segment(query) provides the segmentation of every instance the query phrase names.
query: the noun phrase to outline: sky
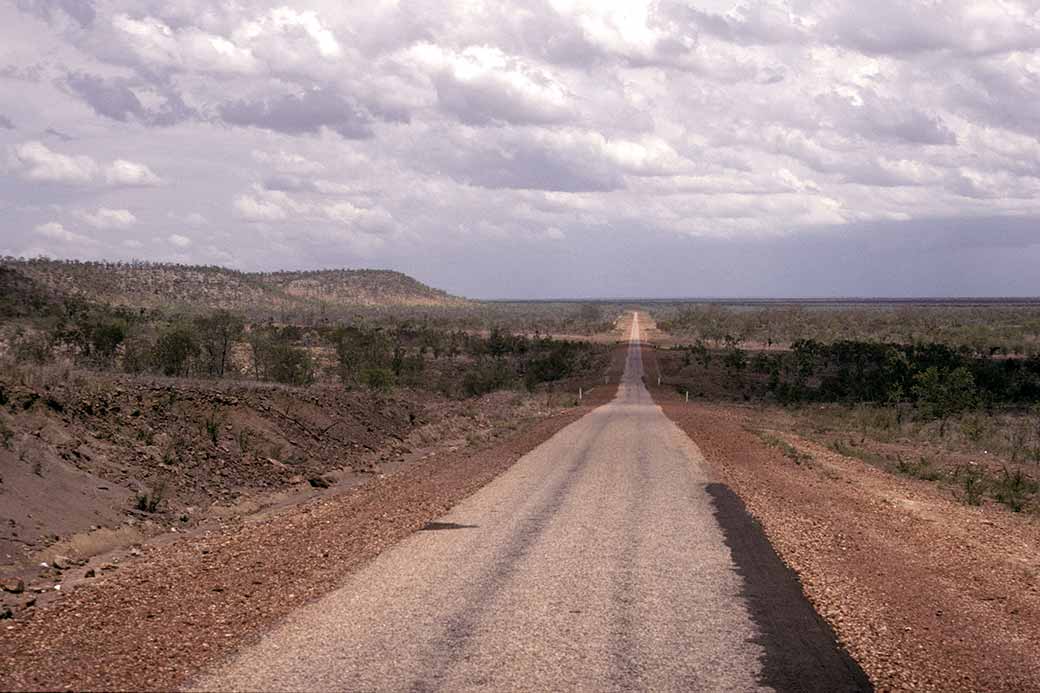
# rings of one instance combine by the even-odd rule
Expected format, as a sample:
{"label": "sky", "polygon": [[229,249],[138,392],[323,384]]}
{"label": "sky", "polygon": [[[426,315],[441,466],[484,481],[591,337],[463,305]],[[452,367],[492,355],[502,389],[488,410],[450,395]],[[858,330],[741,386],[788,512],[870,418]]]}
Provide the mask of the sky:
{"label": "sky", "polygon": [[479,0],[259,2],[251,0],[6,0],[0,3],[0,255],[181,262],[254,270],[365,267],[397,269],[453,293],[479,298],[667,296],[1040,296],[1040,3],[1035,0],[817,0],[681,1],[556,0],[492,3]]}

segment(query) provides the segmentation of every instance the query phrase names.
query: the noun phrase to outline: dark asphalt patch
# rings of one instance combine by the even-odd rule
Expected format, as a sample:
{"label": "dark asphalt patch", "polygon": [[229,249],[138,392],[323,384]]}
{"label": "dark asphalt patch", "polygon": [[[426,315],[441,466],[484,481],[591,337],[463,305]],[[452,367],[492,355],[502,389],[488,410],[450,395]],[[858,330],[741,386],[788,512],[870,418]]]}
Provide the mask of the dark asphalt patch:
{"label": "dark asphalt patch", "polygon": [[826,693],[873,691],[873,687],[860,667],[837,642],[834,631],[816,612],[803,593],[797,575],[778,557],[759,524],[747,511],[741,499],[727,486],[713,482],[705,487],[713,501],[715,514],[744,585],[743,596],[747,601],[751,617],[762,634],[759,643],[765,650],[761,683],[779,692]]}

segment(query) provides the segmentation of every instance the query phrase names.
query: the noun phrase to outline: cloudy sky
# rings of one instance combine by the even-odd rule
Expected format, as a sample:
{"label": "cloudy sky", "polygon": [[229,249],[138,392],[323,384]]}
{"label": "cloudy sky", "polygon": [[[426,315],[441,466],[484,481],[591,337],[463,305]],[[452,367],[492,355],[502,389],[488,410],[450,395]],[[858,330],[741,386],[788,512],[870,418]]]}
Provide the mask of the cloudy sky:
{"label": "cloudy sky", "polygon": [[1040,283],[1040,1],[852,0],[666,0],[394,1],[269,3],[250,0],[5,0],[0,9],[0,254],[176,261],[258,269],[358,266],[395,268],[453,292],[477,297],[785,295],[1038,295]]}

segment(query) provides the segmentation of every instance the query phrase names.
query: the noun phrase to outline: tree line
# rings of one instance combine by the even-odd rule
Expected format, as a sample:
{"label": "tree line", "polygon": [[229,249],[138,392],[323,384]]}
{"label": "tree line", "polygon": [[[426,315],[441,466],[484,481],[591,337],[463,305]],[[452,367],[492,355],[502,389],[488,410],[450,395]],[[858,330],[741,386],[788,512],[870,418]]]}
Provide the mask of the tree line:
{"label": "tree line", "polygon": [[594,369],[603,362],[605,348],[586,343],[557,340],[549,337],[516,335],[496,327],[486,335],[434,326],[421,320],[406,319],[388,324],[344,323],[310,326],[276,324],[272,321],[250,322],[244,316],[223,310],[200,314],[169,316],[156,311],[104,306],[69,298],[50,302],[36,301],[32,324],[19,324],[12,333],[12,353],[17,361],[43,363],[62,356],[83,367],[132,373],[150,373],[173,377],[244,378],[302,386],[319,380],[338,381],[345,386],[387,389],[396,385],[431,390],[458,397],[477,396],[497,389],[522,387],[533,388]]}
{"label": "tree line", "polygon": [[997,407],[1030,408],[1040,403],[1040,354],[1022,358],[1008,358],[997,355],[981,355],[969,346],[955,347],[942,343],[893,344],[847,340],[826,343],[804,338],[793,343],[789,351],[744,351],[731,339],[722,350],[711,349],[702,341],[683,348],[682,367],[687,368],[695,364],[706,370],[717,361],[726,375],[722,382],[730,390],[747,398],[753,395],[767,397],[783,404],[814,403],[870,404],[885,406],[910,405],[924,418],[942,420],[965,411]]}

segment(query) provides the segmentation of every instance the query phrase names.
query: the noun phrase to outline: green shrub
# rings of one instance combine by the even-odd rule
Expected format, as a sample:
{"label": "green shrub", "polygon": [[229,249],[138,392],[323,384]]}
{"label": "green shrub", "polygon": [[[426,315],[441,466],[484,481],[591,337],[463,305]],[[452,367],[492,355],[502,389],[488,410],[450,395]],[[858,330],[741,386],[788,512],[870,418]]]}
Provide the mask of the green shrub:
{"label": "green shrub", "polygon": [[985,476],[981,469],[973,465],[966,465],[958,469],[957,474],[960,479],[960,484],[963,491],[962,500],[969,505],[976,506],[981,505],[984,492],[985,480]]}
{"label": "green shrub", "polygon": [[118,349],[127,336],[127,324],[120,320],[100,320],[91,326],[89,340],[91,354],[95,362],[102,365],[111,365]]}
{"label": "green shrub", "polygon": [[737,372],[743,371],[747,366],[747,359],[745,353],[737,347],[733,346],[727,350],[723,358],[723,363],[726,368],[732,371]]}
{"label": "green shrub", "polygon": [[313,382],[315,367],[312,359],[305,349],[287,344],[276,344],[270,351],[268,369],[269,377],[277,382],[295,385],[307,385]]}
{"label": "green shrub", "polygon": [[190,370],[191,360],[200,353],[200,347],[195,332],[189,324],[175,324],[160,333],[153,350],[153,359],[157,370],[168,376],[187,376]]}
{"label": "green shrub", "polygon": [[12,353],[18,362],[40,364],[50,362],[52,355],[52,346],[50,340],[46,334],[36,331],[26,331],[19,329],[11,340]]}
{"label": "green shrub", "polygon": [[990,429],[990,424],[982,415],[975,414],[967,416],[961,420],[960,425],[961,432],[964,437],[973,442],[977,442],[983,439]]}
{"label": "green shrub", "polygon": [[918,463],[911,460],[904,460],[900,454],[897,459],[896,470],[900,473],[911,477],[929,481],[935,481],[940,479],[942,475],[940,472],[932,468],[931,463],[926,457],[920,457]]}
{"label": "green shrub", "polygon": [[210,376],[223,377],[227,368],[228,358],[232,345],[240,336],[244,327],[244,319],[227,311],[218,311],[209,315],[197,318],[194,322],[198,333],[204,368]]}
{"label": "green shrub", "polygon": [[213,410],[210,415],[205,418],[204,423],[204,430],[214,446],[218,443],[220,428],[222,424],[222,419],[218,414],[216,410]]}
{"label": "green shrub", "polygon": [[4,448],[11,449],[11,443],[14,433],[7,425],[4,421],[0,420],[0,443]]}
{"label": "green shrub", "polygon": [[161,481],[152,486],[151,490],[136,495],[135,500],[135,508],[140,511],[151,513],[156,512],[164,499],[166,489],[166,485],[165,481]]}
{"label": "green shrub", "polygon": [[462,377],[462,393],[468,397],[480,396],[494,391],[511,387],[516,382],[513,372],[506,363],[493,360],[485,360],[474,365],[466,370]]}
{"label": "green shrub", "polygon": [[307,385],[313,382],[315,373],[315,365],[307,350],[290,343],[292,336],[284,332],[265,332],[257,331],[250,335],[250,343],[253,349],[254,371],[258,379],[268,380],[295,385]]}
{"label": "green shrub", "polygon": [[366,368],[361,371],[361,375],[360,379],[362,384],[370,389],[384,391],[391,389],[393,387],[395,378],[393,373],[390,369],[384,368]]}
{"label": "green shrub", "polygon": [[952,369],[941,369],[933,366],[915,376],[913,391],[917,398],[919,409],[926,417],[944,419],[949,416],[976,407],[978,400],[974,375],[964,366]]}
{"label": "green shrub", "polygon": [[1038,488],[1037,482],[1029,478],[1020,470],[1010,471],[1004,467],[1001,477],[995,483],[994,497],[1014,512],[1022,512],[1028,498],[1037,492]]}
{"label": "green shrub", "polygon": [[539,383],[557,381],[569,375],[575,370],[575,362],[576,350],[573,344],[565,342],[553,342],[546,351],[530,359],[527,365],[525,380],[529,387],[533,387]]}
{"label": "green shrub", "polygon": [[766,433],[759,433],[760,437],[764,443],[772,447],[779,449],[782,454],[796,464],[801,465],[803,462],[808,463],[813,461],[813,456],[807,453],[803,453],[786,441],[774,435]]}

